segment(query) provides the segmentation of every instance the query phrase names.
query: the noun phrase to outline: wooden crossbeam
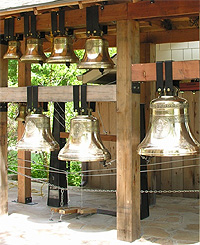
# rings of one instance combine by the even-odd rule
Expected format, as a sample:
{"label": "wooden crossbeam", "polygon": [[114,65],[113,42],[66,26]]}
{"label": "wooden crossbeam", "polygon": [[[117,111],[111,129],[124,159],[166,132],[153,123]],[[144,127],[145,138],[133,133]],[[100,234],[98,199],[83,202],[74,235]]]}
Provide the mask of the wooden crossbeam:
{"label": "wooden crossbeam", "polygon": [[[173,80],[189,80],[193,79],[198,78],[200,77],[200,62],[199,60],[196,60],[192,61],[180,61],[174,62],[172,63],[173,69]],[[132,67],[132,81],[142,81],[140,82],[155,81],[156,79],[156,63],[147,63],[145,64],[133,64]],[[163,66],[163,77],[165,80],[165,66]]]}
{"label": "wooden crossbeam", "polygon": [[[58,102],[66,102],[73,101],[73,86],[50,86],[48,87],[39,87],[38,90],[38,101],[41,102],[51,102],[49,101]],[[116,101],[116,85],[112,85],[90,86],[88,84],[87,89],[87,101]],[[4,87],[0,88],[0,102],[26,102],[27,100],[27,88],[25,87],[13,87],[5,88],[7,87]]]}

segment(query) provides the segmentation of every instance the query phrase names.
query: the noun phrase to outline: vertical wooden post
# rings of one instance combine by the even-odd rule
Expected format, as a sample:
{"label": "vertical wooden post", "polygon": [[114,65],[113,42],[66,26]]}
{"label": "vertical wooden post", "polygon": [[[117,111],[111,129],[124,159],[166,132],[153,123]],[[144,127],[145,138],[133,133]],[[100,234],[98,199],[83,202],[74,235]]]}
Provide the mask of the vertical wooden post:
{"label": "vertical wooden post", "polygon": [[[7,112],[0,112],[0,215],[3,215],[8,213],[8,193],[7,172]],[[3,56],[5,53],[7,49],[7,45],[0,44],[0,87],[7,87],[8,79],[8,62],[7,60],[3,60]]]}
{"label": "vertical wooden post", "polygon": [[[18,178],[18,202],[23,203],[27,203],[32,201],[31,196],[31,179],[28,178],[22,175],[31,175],[31,170],[23,167],[27,167],[30,168],[31,166],[31,161],[30,163],[31,157],[31,153],[26,151],[23,151],[19,150],[18,153],[18,173],[19,171]],[[24,86],[30,86],[31,84],[31,64],[27,64],[19,62],[18,63],[18,85],[19,87]],[[18,124],[18,139],[20,139],[21,138],[24,131],[24,125],[20,121]],[[25,41],[21,42],[21,47],[23,54],[25,51]]]}
{"label": "vertical wooden post", "polygon": [[135,63],[139,63],[140,59],[139,23],[137,21],[129,20],[117,21],[117,50],[118,54],[117,61],[117,239],[125,241],[132,242],[140,237],[140,170],[139,166],[140,160],[139,156],[136,151],[138,145],[140,141],[140,94],[132,94],[131,64]]}

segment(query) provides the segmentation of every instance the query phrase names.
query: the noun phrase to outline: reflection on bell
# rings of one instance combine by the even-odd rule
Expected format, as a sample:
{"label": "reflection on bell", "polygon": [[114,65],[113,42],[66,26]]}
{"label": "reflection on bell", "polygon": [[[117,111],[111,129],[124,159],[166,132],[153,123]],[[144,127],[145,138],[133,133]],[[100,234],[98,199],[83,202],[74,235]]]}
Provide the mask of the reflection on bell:
{"label": "reflection on bell", "polygon": [[43,52],[42,40],[37,38],[31,38],[27,39],[27,44],[25,54],[20,58],[21,62],[30,63],[42,63],[46,61],[46,57],[44,53]]}
{"label": "reflection on bell", "polygon": [[64,147],[60,151],[58,157],[59,160],[70,161],[79,161],[83,162],[96,161],[103,161],[110,160],[111,156],[107,149],[104,146],[100,138],[99,131],[99,123],[96,117],[85,115],[79,115],[72,119],[70,123],[70,132],[68,140]]}
{"label": "reflection on bell", "polygon": [[52,50],[51,55],[47,60],[47,63],[77,63],[78,61],[78,59],[75,54],[73,50],[73,46],[72,39],[70,36],[58,36],[53,38],[53,46]]}
{"label": "reflection on bell", "polygon": [[200,145],[196,140],[192,134],[189,127],[188,104],[187,100],[180,98],[177,96],[160,96],[162,97],[152,100],[150,106],[151,112],[149,129],[143,141],[139,144],[138,149],[138,154],[146,156],[183,156],[194,155],[199,153],[199,149]]}
{"label": "reflection on bell", "polygon": [[16,118],[14,119],[17,121],[22,121],[20,122],[25,123],[25,119],[27,115],[26,109],[26,105],[22,103],[20,103],[19,106],[18,110],[18,114]]}
{"label": "reflection on bell", "polygon": [[20,51],[20,42],[18,41],[8,41],[8,47],[7,51],[3,57],[3,59],[19,59],[22,55]]}
{"label": "reflection on bell", "polygon": [[17,146],[18,150],[33,151],[50,151],[59,150],[59,145],[55,140],[52,135],[50,129],[50,118],[42,114],[31,114],[33,115],[28,115],[26,118],[25,128],[24,133],[20,141],[18,141]]}
{"label": "reflection on bell", "polygon": [[113,68],[114,64],[112,60],[109,55],[108,50],[108,42],[107,40],[97,36],[98,37],[92,37],[86,40],[84,57],[83,58],[81,62],[78,66],[78,68],[83,68],[87,69],[96,68],[111,68],[109,69]]}

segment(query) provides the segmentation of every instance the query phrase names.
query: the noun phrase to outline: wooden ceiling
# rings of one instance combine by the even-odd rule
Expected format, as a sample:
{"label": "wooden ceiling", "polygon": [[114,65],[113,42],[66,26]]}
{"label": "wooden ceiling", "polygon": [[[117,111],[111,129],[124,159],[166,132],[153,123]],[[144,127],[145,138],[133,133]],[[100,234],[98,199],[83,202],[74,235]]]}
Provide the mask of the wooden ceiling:
{"label": "wooden ceiling", "polygon": [[[84,1],[73,1],[73,4],[63,5],[66,11],[65,18],[65,27],[74,28],[75,38],[74,48],[83,48],[86,36],[85,32],[86,22],[86,6],[94,5],[95,4],[99,5],[99,21],[101,24],[108,25],[108,34],[104,37],[108,39],[110,46],[116,46],[116,24],[118,20],[133,19],[139,21],[141,33],[141,42],[163,43],[174,42],[195,41],[199,40],[199,24],[200,0],[155,0],[151,4],[152,0],[148,0],[140,1],[136,0],[128,1],[121,1],[115,0],[111,1],[88,0]],[[57,10],[59,6],[55,5],[42,6],[28,10],[34,12],[37,16],[37,31],[44,31],[48,33],[51,29],[51,17],[50,12]],[[23,11],[16,10],[18,11],[9,12],[9,15],[7,11],[0,13],[1,18],[0,21],[0,34],[4,34],[4,20],[7,16],[15,16],[15,33],[23,33],[24,25],[23,17],[21,15]],[[61,4],[65,1],[58,2]]]}

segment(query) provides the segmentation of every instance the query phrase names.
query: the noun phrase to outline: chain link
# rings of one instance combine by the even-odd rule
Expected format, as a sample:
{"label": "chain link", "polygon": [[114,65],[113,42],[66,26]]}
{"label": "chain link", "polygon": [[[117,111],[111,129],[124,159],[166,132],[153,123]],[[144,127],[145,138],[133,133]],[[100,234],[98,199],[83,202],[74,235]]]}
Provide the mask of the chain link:
{"label": "chain link", "polygon": [[60,206],[63,207],[64,205],[64,190],[65,189],[61,188],[61,197]]}

